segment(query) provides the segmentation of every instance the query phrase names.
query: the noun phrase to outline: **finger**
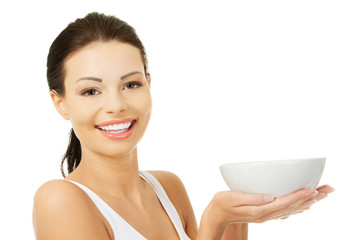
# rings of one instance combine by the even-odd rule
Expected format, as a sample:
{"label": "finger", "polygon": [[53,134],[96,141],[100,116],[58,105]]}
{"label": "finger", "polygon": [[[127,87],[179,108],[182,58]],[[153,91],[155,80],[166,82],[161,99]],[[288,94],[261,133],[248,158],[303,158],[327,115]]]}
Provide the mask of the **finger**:
{"label": "finger", "polygon": [[321,190],[326,189],[332,191],[336,190],[332,187],[326,184],[327,185],[324,185],[317,187],[317,190]]}
{"label": "finger", "polygon": [[[260,222],[269,220],[275,217],[282,216],[290,213],[296,210],[298,210],[298,206],[311,197],[314,193],[318,193],[316,190],[302,189],[284,197],[278,198],[268,204],[264,203],[266,198],[264,194],[245,194],[241,192],[232,192],[232,201],[236,202],[238,207],[237,210],[237,214],[248,217],[250,219],[255,219]],[[242,208],[242,206],[247,206],[247,208]]]}
{"label": "finger", "polygon": [[290,216],[285,216],[283,217],[278,217],[270,219],[271,220],[284,220],[288,218]]}
{"label": "finger", "polygon": [[309,207],[305,207],[307,208],[300,209],[296,211],[292,212],[285,213],[280,215],[269,217],[270,218],[269,220],[283,219],[282,220],[289,218],[292,215],[294,215],[302,213],[305,211],[310,209]]}
{"label": "finger", "polygon": [[[317,196],[313,198],[311,198],[301,204],[298,208],[299,209],[309,209],[309,207],[310,207],[318,201],[316,198]],[[319,192],[318,196],[320,194]]]}
{"label": "finger", "polygon": [[279,218],[283,220],[288,218],[292,215],[294,215],[299,214],[304,212],[304,210],[298,210],[300,211],[296,211],[290,214],[285,215],[285,216]]}
{"label": "finger", "polygon": [[313,198],[314,199],[317,201],[319,201],[327,197],[327,193],[322,192],[321,191],[318,195]]}
{"label": "finger", "polygon": [[324,185],[322,186],[317,188],[318,191],[321,192],[328,194],[329,194],[335,191],[335,189],[328,185]]}
{"label": "finger", "polygon": [[267,204],[273,202],[275,198],[274,197],[273,195],[269,194],[247,194],[237,191],[231,191],[231,197],[230,197],[234,207],[249,206],[259,206]]}
{"label": "finger", "polygon": [[319,193],[316,197],[313,198],[317,201],[319,201],[327,197],[328,195],[329,194],[335,191],[335,189],[327,185],[323,185],[325,186],[322,186],[316,189],[320,192]]}
{"label": "finger", "polygon": [[322,186],[317,188],[318,192],[319,190],[319,195],[314,198],[318,201],[321,200],[327,197],[328,195],[329,194],[335,191],[335,189],[328,185],[324,185]]}
{"label": "finger", "polygon": [[276,200],[265,207],[267,207],[275,212],[279,210],[283,209],[287,212],[289,208],[292,209],[296,208],[304,202],[311,198],[315,197],[318,193],[318,191],[317,190],[303,189],[290,194],[280,198],[274,199]]}
{"label": "finger", "polygon": [[264,220],[265,219],[270,220],[275,218],[279,218],[280,216],[289,215],[293,212],[297,211],[305,207],[309,207],[303,203],[307,201],[314,196],[319,193],[315,190],[306,189],[302,189],[286,196],[279,198],[275,199],[275,201],[269,204],[259,207],[260,209],[261,207],[261,212],[264,213],[261,218]]}
{"label": "finger", "polygon": [[323,189],[329,187],[329,185],[323,185],[316,188],[319,192],[322,188]]}
{"label": "finger", "polygon": [[286,219],[292,215],[297,215],[295,214],[303,213],[305,211],[310,210],[310,208],[311,204],[310,206],[306,206],[303,208],[298,210],[291,213],[284,214],[280,216],[278,216],[272,219]]}
{"label": "finger", "polygon": [[297,211],[296,211],[290,214],[293,215],[302,213],[306,210],[299,210]]}

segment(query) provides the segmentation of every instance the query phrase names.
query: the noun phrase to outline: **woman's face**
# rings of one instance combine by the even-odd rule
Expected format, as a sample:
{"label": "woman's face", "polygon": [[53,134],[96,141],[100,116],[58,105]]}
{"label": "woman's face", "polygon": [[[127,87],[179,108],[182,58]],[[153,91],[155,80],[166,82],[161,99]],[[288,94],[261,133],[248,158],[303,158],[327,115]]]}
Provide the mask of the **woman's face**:
{"label": "woman's face", "polygon": [[76,52],[67,59],[64,66],[65,72],[65,97],[60,97],[54,93],[51,93],[55,106],[61,115],[66,119],[71,120],[72,126],[81,144],[83,152],[90,152],[110,156],[121,156],[133,150],[144,134],[150,118],[152,106],[150,91],[150,77],[145,76],[143,63],[138,49],[132,45],[115,41],[108,42],[95,42],[88,45]]}

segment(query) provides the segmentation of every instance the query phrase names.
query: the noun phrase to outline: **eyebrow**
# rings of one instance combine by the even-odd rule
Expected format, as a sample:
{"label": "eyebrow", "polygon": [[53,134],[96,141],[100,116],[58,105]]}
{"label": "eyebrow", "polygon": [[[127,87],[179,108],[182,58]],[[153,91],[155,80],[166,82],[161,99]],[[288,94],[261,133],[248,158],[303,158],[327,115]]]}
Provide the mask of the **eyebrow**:
{"label": "eyebrow", "polygon": [[[78,81],[85,80],[90,80],[100,82],[102,82],[102,79],[101,78],[91,77],[84,77],[80,78],[74,82],[77,83]],[[143,73],[139,71],[135,71],[128,73],[122,76],[121,76],[120,80],[122,80],[128,77],[136,74],[140,74],[143,75]]]}
{"label": "eyebrow", "polygon": [[143,73],[139,71],[135,71],[131,72],[122,76],[121,75],[121,80],[122,80],[128,77],[136,74],[140,74],[143,75]]}

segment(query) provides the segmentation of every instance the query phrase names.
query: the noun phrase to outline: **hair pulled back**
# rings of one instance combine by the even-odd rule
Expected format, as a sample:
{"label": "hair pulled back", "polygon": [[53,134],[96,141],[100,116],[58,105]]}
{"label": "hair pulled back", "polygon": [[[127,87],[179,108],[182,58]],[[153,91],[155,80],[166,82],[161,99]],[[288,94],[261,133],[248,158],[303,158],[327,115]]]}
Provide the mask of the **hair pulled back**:
{"label": "hair pulled back", "polygon": [[[135,29],[125,22],[113,16],[106,15],[95,12],[87,14],[84,18],[80,18],[71,23],[59,34],[50,47],[47,60],[47,80],[50,91],[53,90],[60,96],[65,96],[65,86],[64,82],[65,76],[64,63],[70,56],[78,50],[93,42],[99,41],[104,42],[115,40],[126,43],[138,48],[143,62],[146,77],[148,73],[148,66],[146,53],[145,49],[136,32]],[[73,129],[70,130],[68,147],[61,161],[61,172],[65,178],[64,163],[66,160],[68,174],[70,174],[79,164],[81,160],[81,147],[80,142]]]}

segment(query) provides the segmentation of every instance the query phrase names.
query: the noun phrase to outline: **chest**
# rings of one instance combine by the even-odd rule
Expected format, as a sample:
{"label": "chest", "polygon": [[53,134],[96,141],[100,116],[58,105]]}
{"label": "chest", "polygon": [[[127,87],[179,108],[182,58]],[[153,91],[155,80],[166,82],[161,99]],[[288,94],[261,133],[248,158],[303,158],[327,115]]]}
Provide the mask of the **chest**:
{"label": "chest", "polygon": [[[130,225],[133,230],[137,232],[147,239],[152,240],[158,240],[179,239],[177,232],[170,218],[159,200],[156,195],[148,196],[142,207],[137,206],[130,202],[125,200],[113,199],[110,198],[104,199],[121,217],[123,219]],[[110,232],[112,231],[110,226],[107,226]],[[111,236],[111,239],[114,239],[114,236]]]}

